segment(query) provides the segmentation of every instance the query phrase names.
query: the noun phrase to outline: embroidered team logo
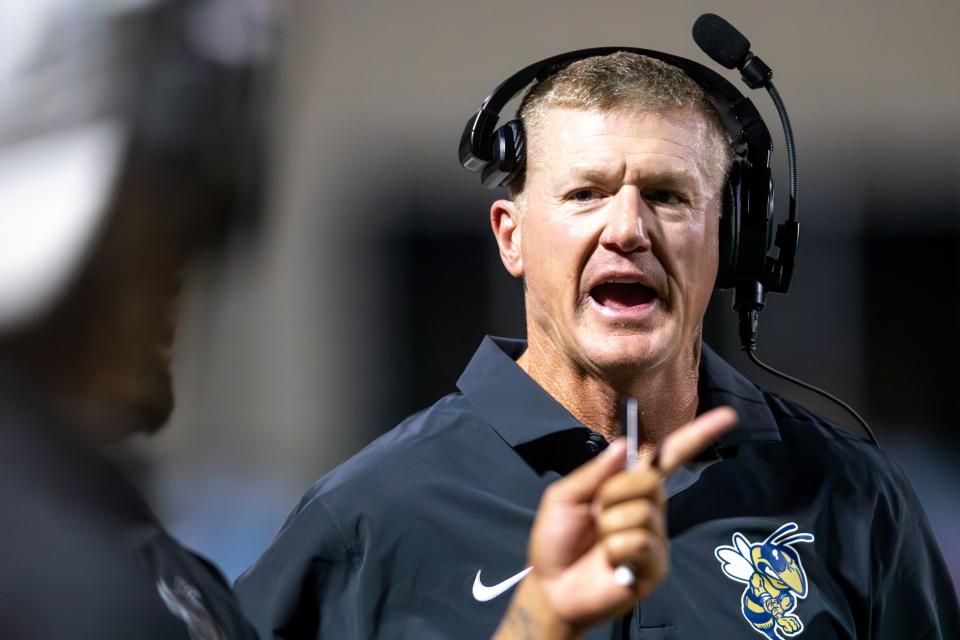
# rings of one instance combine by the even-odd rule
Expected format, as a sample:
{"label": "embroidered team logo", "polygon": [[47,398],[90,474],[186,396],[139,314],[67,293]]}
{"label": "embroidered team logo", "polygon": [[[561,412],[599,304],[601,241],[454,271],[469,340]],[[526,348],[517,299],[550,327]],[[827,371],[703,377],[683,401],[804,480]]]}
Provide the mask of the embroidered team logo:
{"label": "embroidered team logo", "polygon": [[778,640],[795,637],[803,631],[803,622],[793,613],[799,599],[805,599],[807,592],[807,580],[799,555],[792,545],[801,542],[814,542],[814,536],[809,533],[795,533],[799,527],[793,522],[783,525],[761,543],[751,543],[739,531],[732,535],[733,545],[721,545],[715,548],[715,555],[721,563],[723,572],[731,579],[746,584],[741,601],[743,615],[753,629],[771,640]]}

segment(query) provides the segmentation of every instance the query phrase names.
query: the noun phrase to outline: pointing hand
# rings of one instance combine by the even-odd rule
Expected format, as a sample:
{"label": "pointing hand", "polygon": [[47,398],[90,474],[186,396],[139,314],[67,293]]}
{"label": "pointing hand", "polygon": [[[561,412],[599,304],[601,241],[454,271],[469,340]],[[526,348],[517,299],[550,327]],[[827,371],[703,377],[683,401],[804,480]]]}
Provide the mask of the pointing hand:
{"label": "pointing hand", "polygon": [[[495,638],[574,638],[601,621],[620,616],[657,588],[668,572],[668,548],[663,481],[672,471],[689,461],[736,423],[736,413],[724,407],[708,412],[670,434],[662,443],[658,467],[642,464],[632,471],[623,471],[627,444],[621,439],[613,442],[603,453],[546,489],[531,531],[528,555],[532,570],[518,588]],[[629,586],[618,584],[612,575],[620,564],[632,568],[637,581]]]}

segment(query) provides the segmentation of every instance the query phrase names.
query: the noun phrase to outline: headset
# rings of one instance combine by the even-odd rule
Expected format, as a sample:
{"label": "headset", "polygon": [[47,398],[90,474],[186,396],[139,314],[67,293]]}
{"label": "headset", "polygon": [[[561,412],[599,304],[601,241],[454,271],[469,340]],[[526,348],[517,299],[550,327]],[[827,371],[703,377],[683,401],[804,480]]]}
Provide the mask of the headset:
{"label": "headset", "polygon": [[468,121],[460,141],[459,154],[461,164],[469,170],[480,174],[482,185],[488,188],[506,187],[521,174],[525,166],[525,135],[522,121],[517,117],[497,128],[501,110],[515,96],[533,82],[543,81],[576,60],[620,52],[635,53],[659,60],[679,68],[704,89],[707,97],[716,109],[730,139],[734,158],[724,191],[720,220],[717,289],[746,288],[751,292],[756,291],[758,283],[766,291],[787,293],[792,276],[797,247],[797,233],[787,233],[787,223],[780,225],[777,235],[778,257],[770,257],[773,222],[774,194],[770,165],[772,146],[770,133],[755,106],[722,76],[697,62],[662,52],[631,47],[601,47],[574,51],[551,57],[526,67],[503,82],[488,96],[479,109]]}
{"label": "headset", "polygon": [[846,403],[827,392],[766,365],[756,355],[759,312],[764,307],[766,292],[787,293],[792,279],[798,246],[799,222],[797,213],[798,195],[795,149],[789,117],[772,80],[772,70],[750,51],[750,42],[725,20],[713,14],[703,14],[694,25],[693,36],[699,46],[721,66],[740,69],[743,81],[752,89],[765,87],[778,110],[785,136],[790,181],[788,217],[774,229],[774,187],[770,168],[772,147],[770,132],[753,103],[726,79],[700,63],[668,53],[632,47],[598,47],[567,52],[528,65],[498,85],[466,123],[459,144],[459,162],[468,170],[479,174],[485,188],[507,187],[524,171],[526,158],[524,123],[517,117],[498,127],[501,112],[508,102],[529,86],[547,79],[577,60],[623,52],[639,54],[677,67],[702,88],[717,112],[729,138],[734,159],[724,188],[719,229],[719,259],[715,289],[734,289],[734,311],[738,313],[741,348],[756,365],[777,376],[815,392],[839,404],[859,422],[875,445],[878,441],[866,421]]}

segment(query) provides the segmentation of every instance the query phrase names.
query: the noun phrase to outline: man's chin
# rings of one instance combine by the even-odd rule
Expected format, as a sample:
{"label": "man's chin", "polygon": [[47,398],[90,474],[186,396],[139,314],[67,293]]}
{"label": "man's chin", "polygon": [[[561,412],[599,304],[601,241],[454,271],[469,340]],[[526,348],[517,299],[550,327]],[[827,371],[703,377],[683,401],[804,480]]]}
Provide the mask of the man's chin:
{"label": "man's chin", "polygon": [[92,441],[107,444],[118,443],[136,434],[150,435],[159,430],[166,422],[172,412],[173,406],[172,402],[163,402],[158,399],[147,402],[141,399],[134,403],[129,398],[121,400],[114,398],[97,400],[91,399],[71,405],[71,412],[81,433]]}
{"label": "man's chin", "polygon": [[91,440],[103,443],[116,443],[135,434],[152,434],[161,428],[167,421],[172,413],[174,405],[170,374],[160,367],[149,371],[141,372],[139,376],[129,375],[99,380],[100,384],[78,395],[68,395],[63,398],[62,409],[69,414],[82,434]]}
{"label": "man's chin", "polygon": [[656,369],[669,359],[669,354],[657,336],[646,333],[623,334],[592,336],[583,346],[588,360],[599,370],[618,374],[635,373]]}
{"label": "man's chin", "polygon": [[156,372],[143,381],[143,385],[132,405],[132,412],[135,416],[135,424],[131,425],[134,431],[146,434],[152,434],[160,430],[168,421],[174,409],[174,401],[172,381],[168,371]]}
{"label": "man's chin", "polygon": [[133,430],[140,433],[151,435],[159,431],[169,420],[174,407],[172,401],[166,404],[153,404],[140,407],[137,413],[138,418]]}
{"label": "man's chin", "polygon": [[135,434],[151,435],[157,432],[167,423],[174,409],[174,400],[171,377],[168,371],[159,367],[151,371],[144,372],[133,386],[126,387],[124,393],[113,397],[115,412],[113,425],[104,425],[104,431],[111,431],[110,440],[118,441]]}

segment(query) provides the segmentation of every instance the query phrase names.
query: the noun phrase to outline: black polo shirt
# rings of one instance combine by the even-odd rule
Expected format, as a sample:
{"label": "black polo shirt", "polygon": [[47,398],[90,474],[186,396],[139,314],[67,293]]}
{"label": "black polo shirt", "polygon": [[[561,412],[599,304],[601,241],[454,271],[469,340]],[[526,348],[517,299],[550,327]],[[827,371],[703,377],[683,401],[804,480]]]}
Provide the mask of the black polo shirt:
{"label": "black polo shirt", "polygon": [[[505,611],[514,585],[525,568],[528,533],[545,487],[598,452],[606,441],[574,418],[514,363],[525,347],[524,342],[486,338],[458,382],[460,391],[415,414],[317,482],[304,496],[261,559],[237,581],[236,591],[263,638],[489,638]],[[893,638],[911,640],[960,637],[957,599],[922,509],[902,474],[878,448],[792,403],[758,389],[704,345],[700,381],[701,412],[723,403],[736,408],[741,424],[698,460],[677,472],[668,482],[671,572],[665,583],[629,616],[593,629],[589,638]]]}

